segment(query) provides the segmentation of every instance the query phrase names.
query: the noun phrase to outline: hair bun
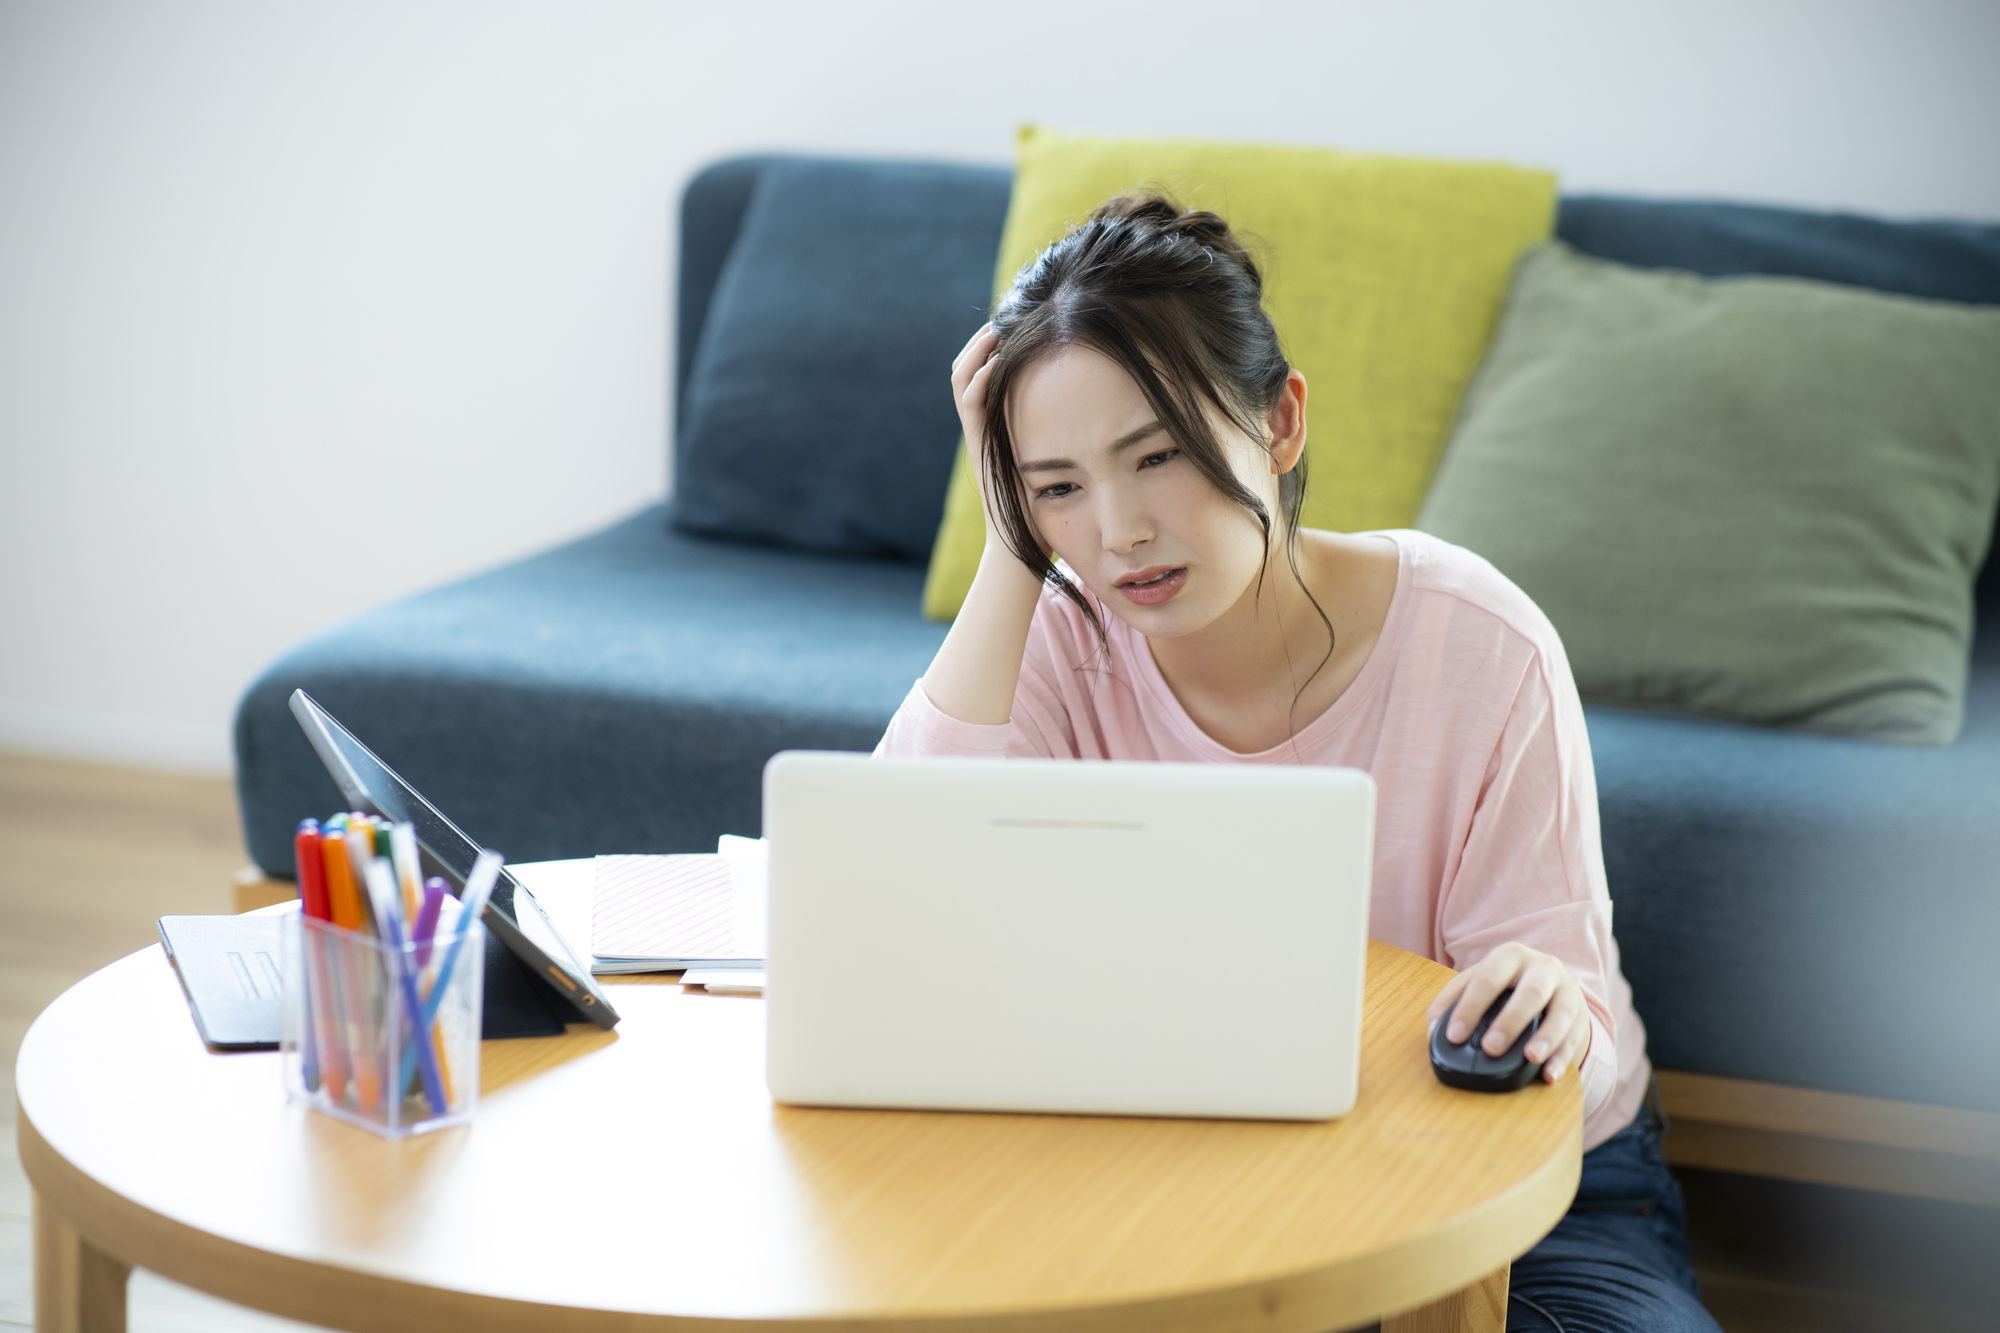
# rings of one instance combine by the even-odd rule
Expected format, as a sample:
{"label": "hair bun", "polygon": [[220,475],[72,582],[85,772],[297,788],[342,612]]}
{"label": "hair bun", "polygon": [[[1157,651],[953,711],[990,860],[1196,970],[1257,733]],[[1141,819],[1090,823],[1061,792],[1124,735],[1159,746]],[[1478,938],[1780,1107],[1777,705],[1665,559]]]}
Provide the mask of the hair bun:
{"label": "hair bun", "polygon": [[1092,212],[1089,222],[1121,222],[1134,229],[1162,239],[1184,238],[1213,253],[1225,255],[1242,266],[1261,287],[1261,273],[1247,249],[1222,217],[1206,210],[1185,210],[1168,195],[1145,191],[1133,191],[1113,197]]}

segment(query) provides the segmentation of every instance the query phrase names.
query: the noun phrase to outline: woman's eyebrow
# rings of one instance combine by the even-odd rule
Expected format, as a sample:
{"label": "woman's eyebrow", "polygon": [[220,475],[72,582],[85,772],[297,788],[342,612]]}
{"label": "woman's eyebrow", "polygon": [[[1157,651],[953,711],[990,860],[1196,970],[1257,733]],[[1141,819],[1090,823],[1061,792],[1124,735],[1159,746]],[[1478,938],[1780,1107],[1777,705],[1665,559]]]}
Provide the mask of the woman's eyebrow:
{"label": "woman's eyebrow", "polygon": [[[1148,440],[1167,427],[1154,420],[1149,420],[1144,425],[1125,432],[1112,441],[1104,451],[1114,455],[1133,446],[1142,440]],[[1023,462],[1015,469],[1019,472],[1072,472],[1077,466],[1067,458],[1037,458],[1032,462]]]}
{"label": "woman's eyebrow", "polygon": [[1111,443],[1108,452],[1114,455],[1161,432],[1163,428],[1160,422],[1154,420],[1128,432]]}
{"label": "woman's eyebrow", "polygon": [[[1164,427],[1156,420],[1138,427],[1117,438],[1108,447],[1107,452],[1114,455],[1161,432]],[[1075,469],[1077,465],[1069,459],[1055,458],[1019,464],[1016,470],[1021,473],[1048,472]]]}

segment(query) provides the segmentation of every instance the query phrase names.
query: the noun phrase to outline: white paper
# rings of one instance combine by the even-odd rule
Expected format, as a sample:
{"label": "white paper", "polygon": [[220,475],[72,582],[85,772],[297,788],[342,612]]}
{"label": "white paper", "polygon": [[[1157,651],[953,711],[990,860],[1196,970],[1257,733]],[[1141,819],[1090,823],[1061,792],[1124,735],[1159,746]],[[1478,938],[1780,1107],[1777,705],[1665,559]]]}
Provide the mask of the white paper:
{"label": "white paper", "polygon": [[722,994],[761,995],[765,987],[765,974],[762,970],[742,969],[703,968],[686,970],[680,979],[683,985],[702,985],[711,993]]}
{"label": "white paper", "polygon": [[766,840],[723,835],[718,840],[718,853],[730,864],[732,905],[734,916],[735,956],[762,961],[767,955],[768,912],[769,845]]}
{"label": "white paper", "polygon": [[[579,859],[510,865],[508,869],[533,895],[570,950],[578,966],[588,966],[592,958],[591,937],[592,904],[594,889],[594,858]],[[454,898],[448,906],[456,907]]]}

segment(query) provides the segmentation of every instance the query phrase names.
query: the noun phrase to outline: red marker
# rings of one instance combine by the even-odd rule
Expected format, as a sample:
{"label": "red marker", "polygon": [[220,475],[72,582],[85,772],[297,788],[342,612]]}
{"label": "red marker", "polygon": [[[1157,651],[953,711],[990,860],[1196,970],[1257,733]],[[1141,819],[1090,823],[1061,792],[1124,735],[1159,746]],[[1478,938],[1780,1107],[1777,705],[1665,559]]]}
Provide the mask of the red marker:
{"label": "red marker", "polygon": [[308,818],[299,824],[295,837],[295,872],[304,912],[310,918],[330,921],[331,915],[321,848],[322,837],[318,820]]}
{"label": "red marker", "polygon": [[[303,1040],[303,1076],[309,1090],[319,1091],[323,1079],[326,1090],[336,1103],[344,1097],[346,1085],[345,1061],[338,1045],[338,1027],[330,1011],[333,1001],[320,940],[308,930],[303,942],[308,996],[308,1028]],[[323,838],[318,821],[309,818],[301,821],[295,834],[295,870],[303,911],[309,919],[328,920],[330,915],[322,848]]]}

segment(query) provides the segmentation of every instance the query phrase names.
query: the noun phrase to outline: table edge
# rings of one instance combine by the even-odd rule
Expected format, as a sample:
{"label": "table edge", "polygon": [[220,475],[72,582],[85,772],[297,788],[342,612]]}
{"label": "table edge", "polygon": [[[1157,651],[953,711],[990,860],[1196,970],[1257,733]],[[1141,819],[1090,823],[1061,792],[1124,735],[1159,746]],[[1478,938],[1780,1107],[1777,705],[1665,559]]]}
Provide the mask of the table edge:
{"label": "table edge", "polygon": [[[1563,1146],[1509,1190],[1392,1247],[1318,1266],[1190,1292],[1097,1304],[944,1314],[812,1315],[755,1319],[558,1305],[438,1286],[281,1253],[210,1233],[132,1200],[69,1161],[39,1131],[16,1083],[19,1158],[38,1198],[92,1245],[123,1262],[256,1310],[355,1333],[431,1333],[441,1319],[475,1319],[496,1333],[742,1333],[747,1326],[784,1333],[1194,1333],[1324,1333],[1421,1306],[1461,1290],[1526,1252],[1560,1220],[1574,1196],[1582,1162],[1582,1118],[1572,1126]],[[155,942],[75,983],[83,986],[110,968],[150,953],[169,968],[163,948]]]}
{"label": "table edge", "polygon": [[21,1160],[42,1206],[50,1207],[89,1242],[121,1261],[242,1305],[301,1321],[361,1333],[428,1333],[444,1319],[473,1319],[496,1333],[537,1333],[557,1327],[568,1333],[740,1333],[748,1325],[776,1331],[868,1333],[1135,1333],[1139,1330],[1198,1329],[1223,1333],[1321,1333],[1330,1327],[1366,1322],[1445,1297],[1527,1252],[1566,1212],[1580,1174],[1582,1123],[1574,1128],[1566,1147],[1508,1193],[1396,1247],[1335,1264],[1208,1290],[1124,1303],[945,1315],[813,1316],[753,1320],[545,1304],[434,1286],[290,1256],[214,1235],[128,1199],[72,1164],[49,1144],[17,1098],[17,1136]]}

